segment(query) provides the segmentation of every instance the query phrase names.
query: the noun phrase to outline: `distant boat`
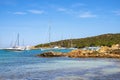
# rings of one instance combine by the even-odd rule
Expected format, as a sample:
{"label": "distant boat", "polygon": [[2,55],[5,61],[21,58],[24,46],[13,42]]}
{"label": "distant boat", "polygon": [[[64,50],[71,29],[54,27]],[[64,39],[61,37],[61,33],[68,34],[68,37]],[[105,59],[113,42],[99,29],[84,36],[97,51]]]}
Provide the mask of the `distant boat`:
{"label": "distant boat", "polygon": [[17,36],[17,39],[14,46],[10,48],[6,48],[3,50],[12,51],[22,51],[26,49],[27,48],[19,46],[19,33]]}
{"label": "distant boat", "polygon": [[6,48],[2,50],[11,51],[21,51],[26,50],[24,48],[20,47],[14,47],[10,48]]}

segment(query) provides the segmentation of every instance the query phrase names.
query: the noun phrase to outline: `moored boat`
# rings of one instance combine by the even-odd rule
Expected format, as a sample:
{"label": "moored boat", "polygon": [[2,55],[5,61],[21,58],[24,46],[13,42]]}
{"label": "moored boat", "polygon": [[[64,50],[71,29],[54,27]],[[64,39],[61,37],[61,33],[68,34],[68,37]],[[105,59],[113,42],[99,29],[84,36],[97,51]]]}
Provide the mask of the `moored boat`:
{"label": "moored boat", "polygon": [[16,42],[14,46],[9,48],[5,48],[2,50],[11,51],[22,51],[26,49],[27,48],[19,46],[19,35],[18,33]]}

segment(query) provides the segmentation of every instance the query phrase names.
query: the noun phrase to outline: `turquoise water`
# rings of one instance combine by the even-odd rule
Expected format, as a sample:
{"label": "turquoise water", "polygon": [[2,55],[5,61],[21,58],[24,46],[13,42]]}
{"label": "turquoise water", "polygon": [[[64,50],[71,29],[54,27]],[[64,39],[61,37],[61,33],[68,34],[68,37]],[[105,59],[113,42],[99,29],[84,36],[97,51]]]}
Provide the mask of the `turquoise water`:
{"label": "turquoise water", "polygon": [[[38,50],[34,50],[19,52],[9,52],[2,50],[0,50],[0,80],[120,80],[120,60],[118,59],[105,59],[85,58],[86,59],[80,58],[71,58],[63,57],[57,58],[59,57],[53,58],[44,58],[36,57],[36,54],[38,54],[49,51],[50,50],[42,50],[44,51]],[[68,52],[72,50],[67,49],[55,49],[52,51],[63,52]]]}

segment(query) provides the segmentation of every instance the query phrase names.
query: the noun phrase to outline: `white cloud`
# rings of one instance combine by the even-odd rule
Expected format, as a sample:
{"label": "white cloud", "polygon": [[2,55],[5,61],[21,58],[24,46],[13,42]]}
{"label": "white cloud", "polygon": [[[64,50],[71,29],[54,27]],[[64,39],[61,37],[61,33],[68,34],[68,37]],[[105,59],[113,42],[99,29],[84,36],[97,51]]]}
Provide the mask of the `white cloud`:
{"label": "white cloud", "polygon": [[117,11],[113,11],[115,14],[120,16],[120,10],[115,10]]}
{"label": "white cloud", "polygon": [[65,8],[58,8],[58,11],[63,12],[67,11],[66,10]]}
{"label": "white cloud", "polygon": [[76,12],[71,9],[59,8],[58,7],[57,11],[62,12],[66,14],[73,15],[75,15]]}
{"label": "white cloud", "polygon": [[[41,10],[28,10],[24,12],[21,11],[13,12],[12,13],[18,15],[23,15],[31,13],[34,14],[43,14],[45,12]],[[10,13],[12,12],[8,12]]]}
{"label": "white cloud", "polygon": [[41,10],[29,10],[27,11],[33,14],[43,14],[45,12]]}
{"label": "white cloud", "polygon": [[92,12],[84,12],[78,16],[81,18],[91,18],[98,17],[96,15],[91,13]]}
{"label": "white cloud", "polygon": [[14,12],[13,14],[20,15],[24,15],[28,13],[24,12]]}
{"label": "white cloud", "polygon": [[78,16],[80,18],[93,18],[97,17],[97,15],[90,13],[92,12],[86,11],[88,12],[83,12],[82,10],[80,11],[76,11],[72,9],[60,8],[58,8],[57,11],[62,12],[66,14],[68,14],[74,16]]}

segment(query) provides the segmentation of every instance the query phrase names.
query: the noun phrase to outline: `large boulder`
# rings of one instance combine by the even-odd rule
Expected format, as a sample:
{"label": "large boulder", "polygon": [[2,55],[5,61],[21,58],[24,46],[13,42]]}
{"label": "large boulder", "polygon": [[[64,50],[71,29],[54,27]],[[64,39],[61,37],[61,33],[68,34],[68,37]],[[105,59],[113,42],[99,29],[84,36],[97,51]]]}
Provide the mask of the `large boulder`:
{"label": "large boulder", "polygon": [[66,55],[63,53],[58,52],[54,52],[50,51],[51,52],[45,52],[41,54],[36,55],[39,57],[62,57]]}
{"label": "large boulder", "polygon": [[90,50],[86,50],[76,49],[78,50],[74,50],[68,53],[67,54],[68,57],[77,58],[82,58],[95,57],[99,54],[97,51]]}
{"label": "large boulder", "polygon": [[81,56],[82,54],[81,55],[82,51],[80,50],[72,50],[71,52],[67,53],[67,56],[70,57],[74,57],[75,58]]}
{"label": "large boulder", "polygon": [[110,53],[111,49],[111,48],[106,46],[102,46],[98,51],[100,53]]}
{"label": "large boulder", "polygon": [[114,45],[113,44],[111,48],[113,49],[111,50],[120,49],[120,44],[115,44]]}
{"label": "large boulder", "polygon": [[120,56],[120,49],[115,49],[114,51],[113,49],[111,53],[115,54],[119,54]]}

